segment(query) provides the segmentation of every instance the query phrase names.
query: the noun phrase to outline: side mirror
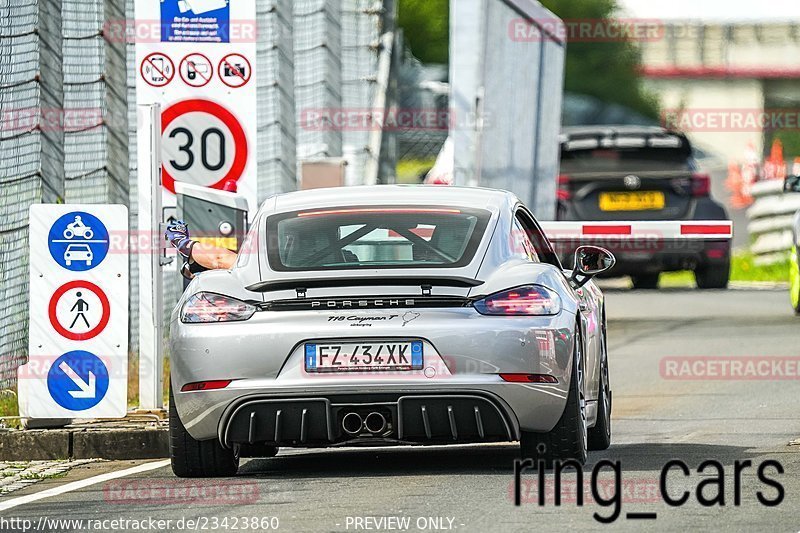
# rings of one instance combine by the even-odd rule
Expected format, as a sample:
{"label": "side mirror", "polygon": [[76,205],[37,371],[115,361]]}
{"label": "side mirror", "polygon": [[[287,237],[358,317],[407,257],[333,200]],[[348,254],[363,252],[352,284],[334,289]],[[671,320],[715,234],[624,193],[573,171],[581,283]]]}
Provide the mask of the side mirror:
{"label": "side mirror", "polygon": [[800,175],[795,175],[793,176],[787,176],[784,183],[784,192],[789,193],[793,192],[800,193]]}
{"label": "side mirror", "polygon": [[570,280],[574,288],[580,288],[595,276],[608,271],[615,265],[616,260],[613,254],[609,251],[600,247],[586,245],[588,246],[580,246],[575,252],[574,268]]}

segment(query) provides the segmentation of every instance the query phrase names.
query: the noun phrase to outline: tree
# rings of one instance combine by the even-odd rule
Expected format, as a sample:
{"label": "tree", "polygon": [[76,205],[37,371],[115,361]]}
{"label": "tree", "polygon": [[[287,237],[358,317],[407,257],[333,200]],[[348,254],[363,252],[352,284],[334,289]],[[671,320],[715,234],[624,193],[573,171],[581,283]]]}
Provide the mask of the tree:
{"label": "tree", "polygon": [[[583,40],[572,40],[567,43],[566,74],[565,87],[566,91],[593,96],[603,101],[623,105],[649,117],[657,118],[659,114],[657,99],[644,89],[639,69],[641,62],[639,51],[633,42],[622,40],[615,40],[608,42],[600,42],[589,39]],[[566,22],[586,21],[595,24],[602,24],[604,20],[612,19],[618,7],[616,0],[541,0],[542,4]]]}
{"label": "tree", "polygon": [[398,13],[398,24],[403,30],[407,45],[415,56],[424,63],[447,63],[449,55],[449,0],[399,0]]}
{"label": "tree", "polygon": [[[604,102],[620,104],[650,118],[658,118],[659,111],[656,97],[650,94],[644,89],[639,71],[641,55],[633,42],[621,40],[608,42],[572,40],[567,46],[565,90],[595,97]],[[407,44],[414,55],[422,61],[430,63],[444,63],[448,62],[449,42],[449,2],[445,0],[399,0],[398,23],[404,30]],[[565,21],[593,21],[599,24],[613,18],[618,7],[616,0],[541,0],[542,4]]]}

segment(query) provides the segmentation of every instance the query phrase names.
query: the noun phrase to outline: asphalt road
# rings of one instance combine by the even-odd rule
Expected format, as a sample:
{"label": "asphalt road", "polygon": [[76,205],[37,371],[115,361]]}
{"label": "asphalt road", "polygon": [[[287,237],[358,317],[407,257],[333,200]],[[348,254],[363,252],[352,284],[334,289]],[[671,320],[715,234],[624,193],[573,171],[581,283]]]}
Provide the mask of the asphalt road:
{"label": "asphalt road", "polygon": [[[800,358],[800,320],[791,315],[785,291],[682,291],[636,292],[608,290],[611,377],[614,391],[614,439],[609,451],[591,453],[585,480],[587,499],[580,508],[574,501],[575,476],[565,476],[563,504],[556,508],[550,496],[541,508],[528,488],[537,481],[534,473],[523,474],[522,506],[513,506],[513,461],[517,450],[509,445],[452,448],[309,451],[284,451],[275,459],[246,461],[235,480],[199,482],[175,479],[167,467],[92,486],[4,511],[0,518],[54,519],[171,519],[168,530],[189,530],[179,519],[200,519],[197,529],[217,525],[219,531],[244,529],[243,519],[260,519],[250,530],[314,531],[423,530],[495,531],[638,530],[645,528],[669,531],[705,530],[797,532],[800,528],[800,447],[788,443],[800,437],[800,383],[794,366],[795,379],[777,379],[780,367],[767,367],[767,379],[707,379],[695,362],[710,357],[760,361],[783,357]],[[591,497],[591,471],[603,459],[619,461],[621,467],[620,516],[612,525],[601,524],[593,515],[609,517],[616,505],[603,506]],[[689,470],[688,477],[676,469],[667,476],[669,496],[677,499],[685,489],[692,492],[684,505],[672,508],[663,502],[658,487],[662,467],[671,459],[683,460]],[[42,482],[26,492],[33,493],[81,478],[131,467],[127,464],[106,463],[74,471],[65,479]],[[599,499],[614,502],[614,474],[606,467],[595,482]],[[707,499],[722,491],[726,505],[702,506],[694,490],[702,484]],[[753,463],[740,473],[740,505],[735,502],[736,461]],[[784,497],[778,505],[769,507],[758,502],[758,491],[766,501],[775,502],[779,491],[770,482],[781,485]],[[760,481],[756,469],[768,460],[779,461],[783,474],[767,464]],[[721,473],[711,466],[701,475],[697,469],[705,459],[719,462]],[[625,518],[630,513],[656,513],[656,519]],[[75,526],[60,529],[50,522],[48,531],[88,531]],[[379,521],[386,517],[408,517],[409,524]],[[721,474],[722,488],[713,483]]]}

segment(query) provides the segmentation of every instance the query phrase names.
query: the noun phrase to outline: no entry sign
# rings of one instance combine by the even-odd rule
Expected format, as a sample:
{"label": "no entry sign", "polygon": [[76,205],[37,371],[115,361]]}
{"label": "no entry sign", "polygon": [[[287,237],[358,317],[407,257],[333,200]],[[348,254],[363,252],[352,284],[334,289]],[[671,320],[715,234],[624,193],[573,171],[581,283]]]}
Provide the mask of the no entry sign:
{"label": "no entry sign", "polygon": [[30,302],[29,361],[17,371],[20,415],[29,418],[119,418],[125,416],[127,409],[128,311],[128,214],[125,205],[40,205],[30,208]]}

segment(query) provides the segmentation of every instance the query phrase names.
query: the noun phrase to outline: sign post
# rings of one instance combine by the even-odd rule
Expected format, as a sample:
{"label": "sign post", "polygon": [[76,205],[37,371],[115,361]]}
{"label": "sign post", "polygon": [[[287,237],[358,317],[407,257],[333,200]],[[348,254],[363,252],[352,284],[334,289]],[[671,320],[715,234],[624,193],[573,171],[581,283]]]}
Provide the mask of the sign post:
{"label": "sign post", "polygon": [[30,207],[30,284],[29,361],[18,369],[18,387],[20,416],[33,419],[123,418],[127,411],[128,317],[128,222],[127,207],[119,205],[51,205],[38,204]]}
{"label": "sign post", "polygon": [[140,238],[139,257],[139,408],[143,410],[159,410],[163,408],[163,284],[162,267],[164,263],[159,244],[163,238],[159,224],[162,216],[161,195],[162,186],[160,148],[161,116],[160,105],[140,105],[138,111],[139,133],[138,170],[138,225]]}

